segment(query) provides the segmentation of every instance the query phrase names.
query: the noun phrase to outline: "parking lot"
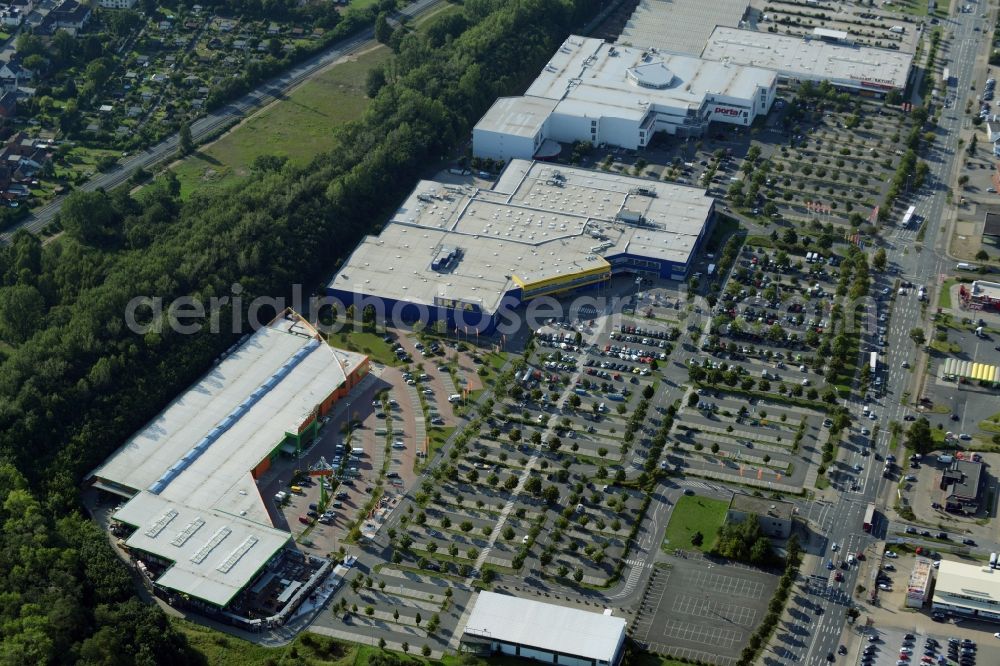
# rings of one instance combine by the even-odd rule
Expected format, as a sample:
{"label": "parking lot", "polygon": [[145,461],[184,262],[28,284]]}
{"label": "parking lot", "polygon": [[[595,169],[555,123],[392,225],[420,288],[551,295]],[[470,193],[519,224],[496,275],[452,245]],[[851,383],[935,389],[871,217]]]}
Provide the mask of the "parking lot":
{"label": "parking lot", "polygon": [[901,662],[914,665],[923,664],[930,666],[953,666],[957,664],[964,666],[975,666],[979,664],[995,664],[1000,656],[1000,651],[991,644],[997,640],[985,633],[983,639],[960,638],[941,633],[928,634],[912,630],[898,629],[878,629],[867,632],[858,662],[863,666],[895,666]]}
{"label": "parking lot", "polygon": [[777,576],[739,565],[724,565],[700,558],[689,559],[670,557],[668,565],[656,566],[631,629],[633,637],[657,653],[723,665],[734,664],[752,632],[767,613],[767,605],[777,585]]}

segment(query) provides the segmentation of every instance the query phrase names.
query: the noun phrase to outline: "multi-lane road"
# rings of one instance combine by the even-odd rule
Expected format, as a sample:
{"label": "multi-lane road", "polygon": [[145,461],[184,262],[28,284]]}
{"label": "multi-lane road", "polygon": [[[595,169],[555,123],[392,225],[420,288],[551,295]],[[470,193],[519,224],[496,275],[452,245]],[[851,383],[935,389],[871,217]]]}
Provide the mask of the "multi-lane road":
{"label": "multi-lane road", "polygon": [[[211,137],[222,129],[244,118],[254,111],[282,97],[293,88],[339,59],[353,52],[374,38],[373,30],[369,28],[336,44],[330,48],[261,85],[245,95],[197,120],[191,127],[192,138],[197,143]],[[83,190],[112,189],[126,182],[133,173],[140,169],[149,169],[175,156],[178,149],[178,135],[174,134],[158,144],[121,161],[113,170],[96,175],[78,188]],[[37,233],[52,221],[60,209],[65,197],[59,196],[37,210],[22,222],[0,235],[0,241],[6,243],[17,229],[22,228]],[[411,19],[435,7],[443,0],[416,0],[398,13],[403,17]]]}
{"label": "multi-lane road", "polygon": [[[961,13],[943,24],[952,34],[949,70],[956,81],[956,100],[952,108],[942,113],[938,138],[926,159],[931,167],[929,183],[911,198],[919,220],[926,222],[924,249],[918,251],[915,236],[919,221],[910,228],[894,228],[887,234],[884,243],[890,265],[898,271],[897,275],[877,275],[871,293],[880,295],[883,289],[893,290],[895,277],[925,286],[933,294],[950,262],[945,252],[947,234],[942,234],[950,179],[954,169],[964,108],[973,83],[978,56],[983,46],[982,33],[975,27],[991,24],[976,14]],[[882,455],[888,454],[889,424],[894,421],[902,423],[904,415],[911,410],[902,395],[911,390],[910,383],[913,374],[903,367],[904,361],[913,365],[917,351],[909,336],[910,329],[924,326],[924,313],[911,289],[907,294],[896,296],[886,328],[887,347],[879,359],[886,369],[883,375],[887,391],[869,405],[879,417],[874,422],[863,416],[863,402],[853,402],[849,405],[858,428],[881,424],[876,449]],[[863,513],[869,502],[878,501],[881,506],[891,505],[892,483],[882,483],[881,468],[872,457],[861,457],[857,451],[851,451],[845,462],[849,465],[862,464],[865,471],[858,477],[859,491],[844,490],[832,511],[836,519],[831,521],[827,539],[827,555],[833,543],[841,544],[841,555],[868,547],[876,537],[865,533],[862,527]],[[817,595],[816,601],[822,607],[823,613],[816,617],[805,662],[811,666],[827,663],[829,653],[836,654],[853,589],[858,583],[858,568],[845,570],[840,595]],[[813,574],[827,577],[824,555]],[[884,312],[889,299],[879,299],[877,313]],[[884,522],[873,531],[883,533],[887,527]],[[870,348],[862,345],[863,353]]]}

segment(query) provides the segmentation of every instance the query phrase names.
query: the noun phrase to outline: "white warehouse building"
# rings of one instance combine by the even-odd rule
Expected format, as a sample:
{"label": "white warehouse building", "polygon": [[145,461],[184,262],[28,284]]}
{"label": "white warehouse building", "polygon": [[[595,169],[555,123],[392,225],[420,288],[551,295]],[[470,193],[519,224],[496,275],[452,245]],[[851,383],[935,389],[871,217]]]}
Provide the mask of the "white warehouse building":
{"label": "white warehouse building", "polygon": [[483,591],[476,597],[460,639],[462,650],[484,655],[499,654],[566,666],[617,666],[621,660],[626,633],[626,619],[611,615],[610,609],[600,613],[491,592]]}
{"label": "white warehouse building", "polygon": [[701,59],[693,56],[663,53],[654,48],[644,49],[609,44],[601,40],[570,35],[522,97],[499,98],[473,129],[473,153],[478,157],[502,160],[529,159],[551,152],[545,141],[569,143],[583,141],[635,149],[646,146],[656,131],[690,137],[702,134],[712,120],[749,127],[757,116],[768,112],[774,100],[777,75],[769,70]]}

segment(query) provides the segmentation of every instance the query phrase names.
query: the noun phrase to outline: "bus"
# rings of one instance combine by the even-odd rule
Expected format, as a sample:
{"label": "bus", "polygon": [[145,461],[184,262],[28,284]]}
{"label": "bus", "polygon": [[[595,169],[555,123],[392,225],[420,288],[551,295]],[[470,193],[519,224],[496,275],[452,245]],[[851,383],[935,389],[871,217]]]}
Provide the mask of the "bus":
{"label": "bus", "polygon": [[865,514],[863,526],[864,531],[871,533],[875,517],[875,512],[876,508],[874,503],[870,503],[867,508]]}
{"label": "bus", "polygon": [[878,354],[874,351],[870,353],[869,367],[872,374],[876,373],[877,367],[877,358]]}
{"label": "bus", "polygon": [[913,220],[915,212],[915,206],[910,206],[907,210],[902,219],[901,226],[906,227],[910,225]]}

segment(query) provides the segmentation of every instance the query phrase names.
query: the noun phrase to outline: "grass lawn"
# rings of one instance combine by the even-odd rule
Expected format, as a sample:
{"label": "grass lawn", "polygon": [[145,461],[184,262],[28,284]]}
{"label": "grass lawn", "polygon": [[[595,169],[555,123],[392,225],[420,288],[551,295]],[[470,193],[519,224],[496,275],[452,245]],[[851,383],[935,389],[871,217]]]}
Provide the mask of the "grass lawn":
{"label": "grass lawn", "polygon": [[334,145],[334,127],[359,118],[370,102],[363,91],[366,75],[371,68],[388,60],[392,54],[388,47],[380,46],[355,59],[327,69],[296,88],[284,99],[263,109],[221,138],[174,167],[181,184],[182,196],[188,196],[195,188],[227,186],[248,175],[250,165],[254,158],[265,154],[286,157],[294,164],[303,164]]}
{"label": "grass lawn", "polygon": [[926,0],[894,0],[891,4],[887,3],[886,9],[895,12],[908,14],[916,16],[926,16],[928,12],[928,4]]}
{"label": "grass lawn", "polygon": [[[728,502],[696,496],[684,495],[677,502],[666,530],[663,547],[666,551],[678,548],[686,550],[693,547],[704,552],[710,551],[716,540],[718,528],[724,523],[728,507]],[[691,539],[696,532],[701,532],[704,538],[701,545],[697,547],[693,546]]]}
{"label": "grass lawn", "polygon": [[1000,433],[1000,412],[999,412],[978,423],[978,426],[981,430],[996,433]]}
{"label": "grass lawn", "polygon": [[[367,666],[372,655],[382,652],[380,648],[341,641],[324,636],[306,632],[302,633],[286,646],[272,648],[258,645],[182,619],[170,618],[173,626],[185,635],[190,645],[203,655],[205,663],[214,666],[262,666],[281,663],[288,657],[290,663],[330,666]],[[415,637],[409,652],[403,659],[414,666],[459,666],[462,662],[460,656],[449,654],[438,660],[426,659],[419,654],[422,643]],[[479,661],[484,666],[525,666],[531,662],[509,657],[499,656]],[[654,655],[650,655],[654,661],[643,662],[643,666],[667,666],[674,666],[677,662],[660,660]]]}
{"label": "grass lawn", "polygon": [[714,252],[721,251],[723,241],[732,233],[738,231],[740,227],[739,222],[735,219],[724,215],[720,215],[715,225],[706,247],[709,252]]}
{"label": "grass lawn", "polygon": [[829,478],[822,474],[816,476],[815,487],[820,490],[828,488],[830,485]]}
{"label": "grass lawn", "polygon": [[437,451],[440,449],[456,429],[456,426],[449,426],[445,427],[435,426],[431,426],[428,430],[428,448],[426,460],[432,459]]}
{"label": "grass lawn", "polygon": [[950,294],[950,291],[956,282],[956,279],[947,279],[941,286],[938,307],[945,309],[950,309],[952,306]]}
{"label": "grass lawn", "polygon": [[359,331],[341,331],[328,336],[328,341],[330,345],[350,351],[360,352],[369,356],[372,360],[388,366],[398,365],[398,361],[389,345],[385,343],[381,336],[371,332]]}

